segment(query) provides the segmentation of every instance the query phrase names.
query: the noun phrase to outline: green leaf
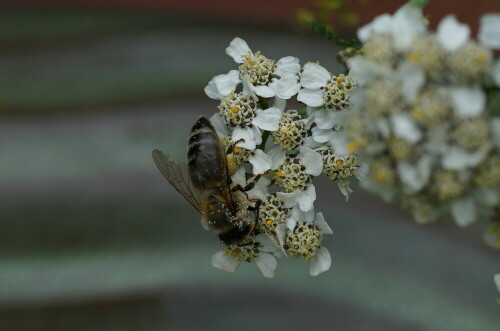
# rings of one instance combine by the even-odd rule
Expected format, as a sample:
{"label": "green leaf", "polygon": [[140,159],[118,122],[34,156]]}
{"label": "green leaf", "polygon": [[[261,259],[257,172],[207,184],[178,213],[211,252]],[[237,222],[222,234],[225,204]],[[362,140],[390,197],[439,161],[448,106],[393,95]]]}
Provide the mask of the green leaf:
{"label": "green leaf", "polygon": [[428,4],[430,0],[411,0],[406,4],[422,9]]}
{"label": "green leaf", "polygon": [[349,47],[353,47],[357,49],[361,48],[361,46],[360,42],[356,39],[345,40],[338,35],[329,30],[328,28],[321,24],[313,20],[311,20],[308,22],[311,27],[311,29],[319,33],[328,39],[334,41],[338,46],[346,48]]}

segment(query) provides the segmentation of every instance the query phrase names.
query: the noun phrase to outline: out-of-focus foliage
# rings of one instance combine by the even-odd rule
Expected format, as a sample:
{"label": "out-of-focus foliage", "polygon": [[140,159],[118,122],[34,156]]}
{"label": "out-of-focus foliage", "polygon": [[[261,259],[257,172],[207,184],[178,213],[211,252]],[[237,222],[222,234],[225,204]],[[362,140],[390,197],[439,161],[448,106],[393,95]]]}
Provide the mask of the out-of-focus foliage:
{"label": "out-of-focus foliage", "polygon": [[314,21],[324,26],[331,31],[333,31],[340,26],[347,27],[351,27],[357,25],[359,22],[359,16],[356,12],[355,6],[368,4],[369,0],[357,0],[353,1],[343,0],[317,0],[313,9],[305,8],[300,9],[297,13],[297,18],[298,22],[304,25],[308,25],[310,21]]}

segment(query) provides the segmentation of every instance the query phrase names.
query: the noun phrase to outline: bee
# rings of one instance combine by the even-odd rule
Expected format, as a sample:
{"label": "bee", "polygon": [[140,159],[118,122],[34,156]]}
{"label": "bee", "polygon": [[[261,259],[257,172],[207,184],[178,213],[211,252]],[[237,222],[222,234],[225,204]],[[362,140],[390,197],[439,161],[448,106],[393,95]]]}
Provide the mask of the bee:
{"label": "bee", "polygon": [[170,183],[202,216],[202,224],[204,228],[216,233],[221,241],[227,245],[244,244],[255,228],[255,217],[251,217],[251,212],[256,210],[259,206],[252,205],[245,192],[253,187],[257,179],[244,187],[238,185],[231,188],[231,178],[228,166],[228,156],[211,122],[204,117],[200,117],[192,127],[188,143],[187,166],[170,160],[169,156],[158,150],[152,152],[153,158],[160,171]]}

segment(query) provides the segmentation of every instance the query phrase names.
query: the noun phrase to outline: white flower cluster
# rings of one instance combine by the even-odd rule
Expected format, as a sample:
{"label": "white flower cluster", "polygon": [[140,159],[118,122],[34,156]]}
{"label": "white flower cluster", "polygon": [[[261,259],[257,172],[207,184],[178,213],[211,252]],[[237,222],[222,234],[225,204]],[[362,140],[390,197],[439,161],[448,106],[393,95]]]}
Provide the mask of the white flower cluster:
{"label": "white flower cluster", "polygon": [[[329,269],[331,264],[330,252],[322,244],[323,235],[333,233],[321,214],[314,211],[316,195],[313,178],[324,173],[330,178],[338,182],[342,192],[346,195],[351,192],[348,185],[350,177],[357,176],[359,167],[356,157],[337,150],[335,144],[338,134],[342,127],[343,114],[349,107],[349,96],[354,85],[350,77],[333,75],[317,64],[309,63],[302,68],[297,58],[288,56],[275,61],[266,57],[259,52],[254,53],[243,39],[235,38],[226,49],[226,53],[239,65],[238,69],[213,77],[204,90],[209,97],[220,101],[219,112],[212,116],[211,120],[223,144],[231,150],[230,158],[234,169],[232,177],[233,184],[239,184],[241,188],[258,179],[254,188],[244,193],[248,200],[258,206],[255,229],[246,243],[227,246],[212,257],[212,265],[232,273],[243,261],[255,263],[265,277],[273,277],[277,262],[276,258],[293,257],[304,259],[310,266],[310,274],[315,276]],[[303,109],[287,109],[286,104],[292,97],[308,106]]]}
{"label": "white flower cluster", "polygon": [[478,41],[471,40],[469,26],[459,23],[452,14],[441,21],[436,33],[429,32],[421,10],[411,6],[404,6],[393,15],[383,15],[358,30],[358,37],[364,44],[362,54],[349,59],[350,74],[360,85],[351,98],[354,110],[346,121],[347,145],[368,165],[361,185],[389,200],[399,196],[403,204],[420,223],[432,221],[449,211],[458,225],[465,226],[479,219],[496,220],[498,225],[490,230],[496,237],[494,243],[500,248],[500,118],[491,116],[488,90],[500,90],[500,59],[495,59],[492,49],[500,49],[500,14],[489,14],[482,17]]}

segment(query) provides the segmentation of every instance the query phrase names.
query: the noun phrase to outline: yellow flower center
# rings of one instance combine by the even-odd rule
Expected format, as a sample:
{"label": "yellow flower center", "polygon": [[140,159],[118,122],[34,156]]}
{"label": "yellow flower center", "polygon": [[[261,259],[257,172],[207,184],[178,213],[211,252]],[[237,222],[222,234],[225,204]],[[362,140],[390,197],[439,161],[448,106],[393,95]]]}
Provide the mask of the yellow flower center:
{"label": "yellow flower center", "polygon": [[337,166],[341,167],[342,165],[343,167],[343,161],[341,160],[337,160],[336,162]]}
{"label": "yellow flower center", "polygon": [[382,172],[376,172],[373,176],[373,177],[375,180],[375,181],[379,182],[383,181],[386,177],[386,174]]}
{"label": "yellow flower center", "polygon": [[237,248],[238,249],[233,249],[235,250],[231,251],[231,255],[235,256],[241,253],[241,249]]}
{"label": "yellow flower center", "polygon": [[239,109],[236,107],[232,107],[231,106],[230,111],[234,113],[238,112]]}
{"label": "yellow flower center", "polygon": [[424,114],[422,110],[418,108],[417,108],[413,110],[411,114],[413,118],[417,119],[418,120],[422,119],[424,116]]}
{"label": "yellow flower center", "polygon": [[409,62],[416,63],[420,62],[420,59],[418,55],[414,53],[412,53],[408,55],[408,59],[411,61]]}
{"label": "yellow flower center", "polygon": [[347,144],[347,150],[351,153],[357,150],[358,146],[358,143],[354,141],[352,141]]}
{"label": "yellow flower center", "polygon": [[285,175],[281,172],[277,172],[273,177],[273,178],[282,177]]}
{"label": "yellow flower center", "polygon": [[267,225],[270,225],[274,222],[270,219],[268,219],[266,222]]}
{"label": "yellow flower center", "polygon": [[482,53],[481,53],[476,56],[476,62],[480,63],[484,63],[487,59],[487,58],[486,54]]}

